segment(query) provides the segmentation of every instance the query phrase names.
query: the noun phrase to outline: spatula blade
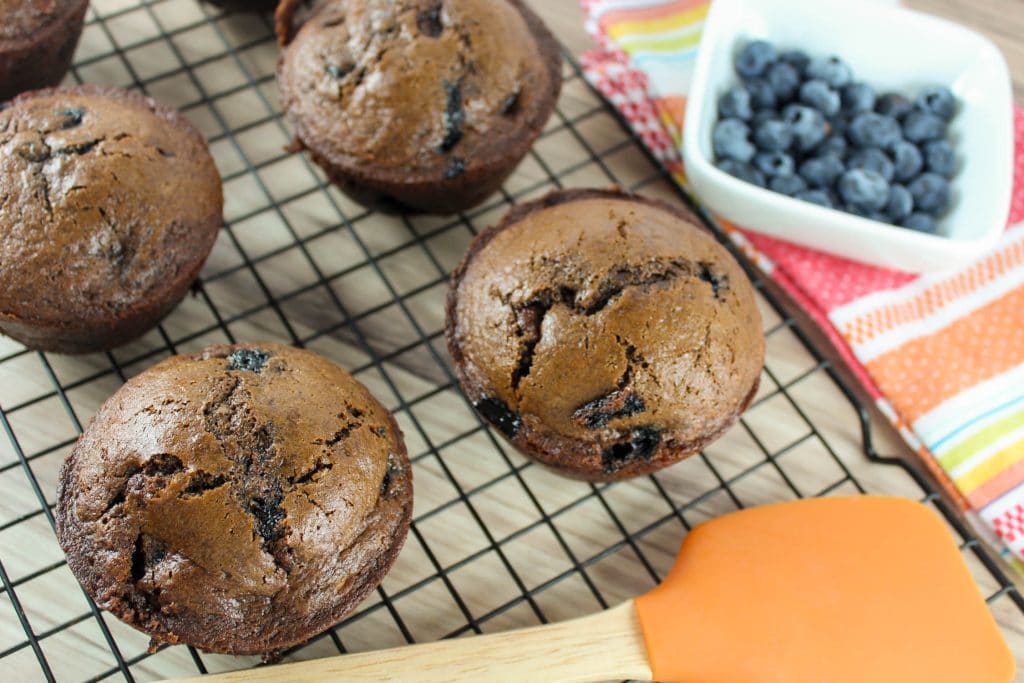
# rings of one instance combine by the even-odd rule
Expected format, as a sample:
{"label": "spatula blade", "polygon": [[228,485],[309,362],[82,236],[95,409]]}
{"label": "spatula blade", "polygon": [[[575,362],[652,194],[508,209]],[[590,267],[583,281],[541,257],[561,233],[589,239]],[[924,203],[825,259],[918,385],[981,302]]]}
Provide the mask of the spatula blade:
{"label": "spatula blade", "polygon": [[689,533],[672,570],[661,586],[636,600],[655,680],[691,683],[1009,683],[1016,665],[950,534],[938,515],[922,504],[899,498],[865,496],[804,500],[745,510],[710,521]]}

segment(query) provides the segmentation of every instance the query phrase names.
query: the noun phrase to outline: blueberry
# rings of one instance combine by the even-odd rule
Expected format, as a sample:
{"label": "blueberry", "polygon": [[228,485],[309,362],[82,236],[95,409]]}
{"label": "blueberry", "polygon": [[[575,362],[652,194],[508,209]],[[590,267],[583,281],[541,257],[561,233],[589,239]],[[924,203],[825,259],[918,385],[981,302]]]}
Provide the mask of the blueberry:
{"label": "blueberry", "polygon": [[784,62],[777,62],[770,67],[766,74],[766,79],[773,90],[776,97],[777,101],[788,101],[793,99],[798,91],[800,86],[800,75],[796,68],[792,65]]}
{"label": "blueberry", "polygon": [[736,71],[741,75],[748,78],[761,75],[776,60],[776,52],[774,47],[768,42],[761,40],[749,42],[736,57],[735,64]]}
{"label": "blueberry", "polygon": [[461,82],[452,83],[444,79],[442,84],[446,93],[446,108],[442,117],[445,128],[445,135],[439,147],[439,151],[446,153],[452,150],[461,140],[464,134],[463,127],[465,120],[465,114]]}
{"label": "blueberry", "polygon": [[766,183],[764,177],[761,173],[748,163],[741,162],[728,158],[716,162],[716,166],[723,171],[737,178],[761,187],[765,187]]}
{"label": "blueberry", "polygon": [[845,170],[844,164],[838,157],[831,155],[808,158],[799,165],[799,175],[813,188],[829,188]]}
{"label": "blueberry", "polygon": [[869,85],[863,82],[852,82],[842,88],[841,93],[842,109],[851,114],[872,111],[875,105],[876,97],[874,89]]}
{"label": "blueberry", "polygon": [[799,192],[794,196],[798,199],[809,202],[828,208],[834,208],[834,203],[829,195],[826,191],[819,189],[812,189]]}
{"label": "blueberry", "polygon": [[840,94],[829,87],[825,80],[813,79],[803,83],[799,92],[801,102],[818,110],[827,117],[834,116],[840,109]]}
{"label": "blueberry", "polygon": [[840,209],[845,212],[871,220],[882,222],[888,222],[887,218],[883,212],[875,209],[869,209],[859,206],[846,203]]}
{"label": "blueberry", "polygon": [[876,147],[884,149],[889,149],[901,140],[902,135],[899,122],[894,118],[873,112],[864,112],[854,117],[847,130],[847,136],[854,145],[860,147]]}
{"label": "blueberry", "polygon": [[823,79],[831,88],[840,88],[848,83],[852,76],[850,68],[837,57],[811,59],[805,70],[805,76],[809,79]]}
{"label": "blueberry", "polygon": [[936,229],[936,221],[932,216],[926,213],[915,212],[903,219],[900,224],[903,227],[921,232],[930,233],[935,233]]}
{"label": "blueberry", "polygon": [[776,108],[776,99],[774,91],[766,79],[760,78],[753,78],[745,81],[746,87],[750,95],[751,104],[755,110],[772,109]]}
{"label": "blueberry", "polygon": [[503,99],[499,110],[502,115],[514,115],[519,110],[520,98],[522,94],[521,90],[518,85],[517,87]]}
{"label": "blueberry", "polygon": [[792,175],[795,171],[795,162],[791,156],[782,152],[758,152],[754,158],[754,167],[768,178],[779,176],[787,176]]}
{"label": "blueberry", "polygon": [[710,285],[712,295],[716,300],[720,299],[721,291],[729,288],[728,276],[719,270],[713,269],[709,263],[703,262],[699,264],[701,269],[697,272],[698,279]]}
{"label": "blueberry", "polygon": [[439,4],[417,13],[417,27],[421,33],[431,38],[437,38],[443,33],[444,27],[441,17],[441,6]]}
{"label": "blueberry", "polygon": [[810,57],[804,52],[799,50],[785,51],[779,55],[778,60],[795,68],[798,74],[802,75],[810,62]]}
{"label": "blueberry", "polygon": [[600,429],[607,426],[610,421],[621,418],[632,416],[646,411],[646,406],[642,398],[634,393],[626,393],[621,389],[617,389],[609,393],[586,402],[575,409],[572,415],[574,421],[590,429]]}
{"label": "blueberry", "polygon": [[769,108],[767,109],[759,109],[755,111],[751,120],[750,123],[751,128],[755,130],[766,121],[770,120],[774,120],[778,118],[779,114],[776,110]]}
{"label": "blueberry", "polygon": [[945,136],[945,121],[934,114],[919,110],[915,110],[908,113],[903,120],[903,135],[908,140],[919,143],[927,141],[940,139]]}
{"label": "blueberry", "polygon": [[769,182],[769,188],[774,191],[785,195],[792,196],[807,189],[806,183],[800,175],[778,175],[772,178]]}
{"label": "blueberry", "polygon": [[901,182],[906,182],[912,179],[918,175],[922,169],[923,165],[923,157],[920,149],[912,143],[905,141],[900,141],[893,146],[891,150],[894,161],[894,176],[896,181]]}
{"label": "blueberry", "polygon": [[451,156],[447,162],[445,170],[445,179],[453,179],[458,177],[464,173],[466,169],[466,163],[464,158],[456,156]]}
{"label": "blueberry", "polygon": [[854,153],[847,161],[847,167],[851,169],[858,168],[870,170],[875,172],[882,176],[888,182],[892,182],[894,175],[894,164],[883,151],[877,148],[864,148]]}
{"label": "blueberry", "polygon": [[890,116],[897,119],[901,119],[914,108],[912,104],[906,97],[897,93],[887,93],[880,96],[876,101],[874,109],[878,113],[886,116]]}
{"label": "blueberry", "polygon": [[783,111],[783,121],[787,123],[793,131],[798,149],[804,151],[812,149],[824,139],[828,132],[828,127],[825,118],[819,111],[803,105],[790,104]]}
{"label": "blueberry", "polygon": [[814,153],[817,156],[822,156],[831,155],[841,159],[845,156],[847,148],[847,143],[845,137],[834,130],[831,134],[815,148]]}
{"label": "blueberry", "polygon": [[914,199],[914,204],[918,211],[930,213],[936,216],[940,215],[948,208],[950,201],[950,188],[947,179],[935,173],[927,172],[922,174],[912,181],[907,186]]}
{"label": "blueberry", "polygon": [[55,111],[55,115],[59,118],[59,125],[62,130],[74,128],[81,125],[85,115],[85,111],[76,107],[72,107]]}
{"label": "blueberry", "polygon": [[949,143],[944,140],[935,140],[926,143],[923,147],[924,156],[929,171],[948,178],[954,176],[956,164],[955,152]]}
{"label": "blueberry", "polygon": [[254,531],[265,540],[272,540],[281,536],[279,525],[286,515],[285,510],[281,508],[282,497],[281,489],[277,487],[277,491],[268,492],[270,495],[253,497],[249,502],[248,509],[254,518]]}
{"label": "blueberry", "polygon": [[865,169],[852,169],[843,173],[838,182],[838,190],[845,203],[854,207],[870,211],[880,209],[888,203],[889,184],[881,174]]}
{"label": "blueberry", "polygon": [[257,373],[261,372],[272,354],[261,350],[246,348],[240,348],[232,352],[228,357],[228,362],[227,369],[237,371],[247,371]]}
{"label": "blueberry", "polygon": [[939,117],[940,118],[947,121],[952,118],[955,111],[956,102],[953,95],[949,89],[941,86],[926,89],[919,96],[916,101],[916,106],[921,110]]}
{"label": "blueberry", "polygon": [[509,438],[514,438],[517,434],[522,425],[521,416],[513,411],[504,401],[498,398],[485,397],[473,404],[480,414]]}
{"label": "blueberry", "polygon": [[754,135],[754,140],[757,146],[762,150],[770,152],[783,151],[789,148],[793,140],[793,133],[789,125],[777,119],[768,119],[756,127]]}
{"label": "blueberry", "polygon": [[718,113],[721,118],[735,118],[747,121],[754,115],[751,106],[750,94],[745,88],[737,86],[732,88],[724,93],[718,100]]}
{"label": "blueberry", "polygon": [[913,197],[910,192],[905,186],[898,184],[893,184],[890,188],[889,200],[884,209],[885,217],[893,222],[898,222],[910,215],[913,209]]}
{"label": "blueberry", "polygon": [[749,141],[750,131],[748,127],[743,121],[733,118],[728,118],[718,121],[713,130],[713,146],[716,157],[720,159],[729,158],[748,163],[753,157],[756,151],[754,145]]}
{"label": "blueberry", "polygon": [[631,430],[629,441],[614,443],[602,451],[601,457],[604,471],[609,474],[616,472],[630,462],[638,458],[650,461],[662,440],[661,432],[650,427],[639,427]]}
{"label": "blueberry", "polygon": [[835,136],[844,137],[849,126],[851,118],[847,116],[845,116],[841,110],[839,115],[831,117],[829,120],[830,133]]}

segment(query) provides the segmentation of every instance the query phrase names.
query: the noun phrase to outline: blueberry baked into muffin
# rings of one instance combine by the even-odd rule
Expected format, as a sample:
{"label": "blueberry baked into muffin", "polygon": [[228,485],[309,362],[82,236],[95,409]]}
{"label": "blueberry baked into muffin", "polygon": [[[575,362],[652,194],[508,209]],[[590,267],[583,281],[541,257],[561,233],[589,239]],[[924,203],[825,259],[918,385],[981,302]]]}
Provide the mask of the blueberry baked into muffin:
{"label": "blueberry baked into muffin", "polygon": [[185,296],[208,256],[222,224],[223,201],[220,177],[203,138],[181,114],[142,95],[114,88],[83,86],[37,91],[17,96],[0,115],[0,331],[33,349],[77,353],[106,349],[128,342],[156,324]]}
{"label": "blueberry baked into muffin", "polygon": [[98,605],[152,637],[154,643],[186,643],[215,653],[270,654],[305,641],[338,622],[377,586],[404,544],[412,509],[411,471],[401,433],[391,415],[349,373],[317,354],[270,343],[210,347],[196,355],[171,357],[130,380],[102,406],[62,467],[56,509],[57,533],[71,570]]}
{"label": "blueberry baked into muffin", "polygon": [[590,480],[612,480],[653,472],[693,454],[730,427],[755,396],[764,357],[764,338],[752,286],[737,262],[688,212],[665,203],[615,191],[568,190],[513,208],[498,225],[478,234],[450,279],[445,332],[459,383],[479,413],[525,453],[567,475]]}
{"label": "blueberry baked into muffin", "polygon": [[5,101],[24,91],[57,85],[68,71],[82,31],[88,0],[0,0],[0,101]]}
{"label": "blueberry baked into muffin", "polygon": [[520,0],[322,0],[309,10],[303,0],[284,0],[277,9],[277,30],[282,53],[276,73],[282,105],[297,134],[297,140],[340,188],[364,204],[409,211],[451,213],[470,208],[496,191],[529,150],[553,110],[561,85],[559,45],[542,23]]}

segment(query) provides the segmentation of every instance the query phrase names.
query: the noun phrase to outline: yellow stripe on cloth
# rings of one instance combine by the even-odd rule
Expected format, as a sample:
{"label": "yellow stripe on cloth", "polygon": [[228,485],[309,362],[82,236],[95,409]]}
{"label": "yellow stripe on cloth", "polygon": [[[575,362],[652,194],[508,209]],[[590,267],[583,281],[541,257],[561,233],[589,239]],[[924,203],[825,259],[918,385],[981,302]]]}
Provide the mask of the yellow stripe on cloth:
{"label": "yellow stripe on cloth", "polygon": [[665,17],[621,22],[612,24],[606,27],[606,31],[611,38],[618,40],[636,35],[648,35],[664,33],[683,28],[701,21],[706,17],[709,7],[709,3],[704,3],[698,6]]}
{"label": "yellow stripe on cloth", "polygon": [[965,474],[954,479],[956,485],[967,497],[976,488],[983,485],[991,478],[1019,463],[1024,462],[1024,441],[1017,441],[1006,448],[996,453]]}
{"label": "yellow stripe on cloth", "polygon": [[667,39],[623,40],[621,47],[626,52],[631,55],[638,53],[678,53],[694,48],[699,44],[701,34],[698,30],[692,33]]}
{"label": "yellow stripe on cloth", "polygon": [[966,461],[973,455],[988,445],[993,444],[1001,437],[1019,429],[1024,426],[1024,409],[996,421],[976,432],[937,458],[943,467],[950,470]]}

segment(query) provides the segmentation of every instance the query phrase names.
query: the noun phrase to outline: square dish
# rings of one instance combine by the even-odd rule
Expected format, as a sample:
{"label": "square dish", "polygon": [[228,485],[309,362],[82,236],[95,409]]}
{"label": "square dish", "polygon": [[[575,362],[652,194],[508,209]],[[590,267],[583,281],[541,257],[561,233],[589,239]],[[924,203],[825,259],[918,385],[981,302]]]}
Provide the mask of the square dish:
{"label": "square dish", "polygon": [[[1012,187],[1012,99],[1006,62],[996,47],[981,35],[951,22],[881,2],[848,2],[829,0],[714,0],[707,18],[689,96],[682,149],[687,174],[698,197],[718,215],[745,228],[876,266],[915,272],[941,271],[974,260],[995,244],[1005,227]],[[765,39],[784,49],[802,49],[812,56],[837,55],[851,66],[856,78],[871,84],[878,92],[893,91],[914,95],[927,86],[946,85],[958,99],[958,111],[949,126],[949,139],[957,153],[958,171],[951,183],[953,204],[933,235],[892,226],[794,199],[740,180],[714,167],[711,134],[717,115],[717,98],[739,80],[733,68],[733,57],[749,40]]]}

